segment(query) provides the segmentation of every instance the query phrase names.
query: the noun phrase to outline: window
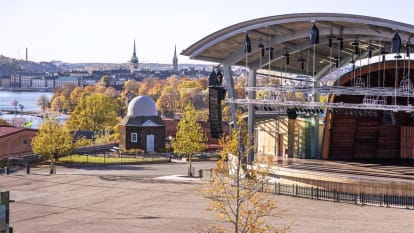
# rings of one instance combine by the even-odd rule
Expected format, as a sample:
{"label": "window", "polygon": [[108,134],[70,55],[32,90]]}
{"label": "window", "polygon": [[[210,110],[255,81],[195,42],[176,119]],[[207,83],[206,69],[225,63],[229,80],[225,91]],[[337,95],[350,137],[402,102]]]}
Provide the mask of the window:
{"label": "window", "polygon": [[131,133],[131,142],[137,142],[137,133]]}
{"label": "window", "polygon": [[28,143],[27,139],[24,139],[22,142],[22,144],[26,145]]}

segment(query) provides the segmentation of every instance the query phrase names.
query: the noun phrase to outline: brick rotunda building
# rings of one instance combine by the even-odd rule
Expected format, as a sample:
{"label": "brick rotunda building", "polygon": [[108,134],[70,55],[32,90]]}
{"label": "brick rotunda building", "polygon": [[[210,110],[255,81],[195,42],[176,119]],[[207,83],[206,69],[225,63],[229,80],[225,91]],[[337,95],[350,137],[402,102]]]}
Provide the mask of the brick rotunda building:
{"label": "brick rotunda building", "polygon": [[120,147],[122,150],[135,149],[141,149],[147,152],[162,151],[165,147],[165,124],[162,120],[157,111],[155,103],[152,98],[145,96],[138,96],[131,100],[129,104],[126,117],[123,119],[119,125],[120,137]]}

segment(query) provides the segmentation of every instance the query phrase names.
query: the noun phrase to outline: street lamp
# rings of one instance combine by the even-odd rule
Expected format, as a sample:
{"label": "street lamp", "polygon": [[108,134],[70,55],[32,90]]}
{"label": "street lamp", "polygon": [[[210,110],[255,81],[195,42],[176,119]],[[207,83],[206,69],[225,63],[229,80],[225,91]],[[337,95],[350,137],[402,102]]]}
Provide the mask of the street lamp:
{"label": "street lamp", "polygon": [[169,137],[168,135],[169,145],[169,162],[171,162],[171,161],[172,157],[171,159],[172,145],[172,141],[173,137],[170,135]]}

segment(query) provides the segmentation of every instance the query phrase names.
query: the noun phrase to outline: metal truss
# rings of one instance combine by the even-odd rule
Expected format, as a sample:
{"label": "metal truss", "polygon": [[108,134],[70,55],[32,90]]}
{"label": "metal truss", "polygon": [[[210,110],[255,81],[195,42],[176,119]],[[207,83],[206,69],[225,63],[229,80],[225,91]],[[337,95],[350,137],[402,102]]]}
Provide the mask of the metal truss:
{"label": "metal truss", "polygon": [[381,87],[358,87],[336,86],[308,87],[279,86],[278,86],[265,86],[261,87],[246,87],[245,90],[248,91],[262,91],[266,92],[270,96],[277,95],[283,93],[301,93],[313,95],[313,94],[326,95],[360,95],[364,96],[368,95],[373,96],[384,96],[407,97],[414,97],[414,92],[412,88],[403,88]]}
{"label": "metal truss", "polygon": [[262,99],[258,100],[240,99],[228,99],[227,102],[237,104],[242,106],[246,106],[250,104],[254,104],[256,106],[256,110],[275,113],[286,112],[287,109],[294,109],[300,111],[315,110],[315,114],[320,109],[334,108],[332,109],[350,109],[373,110],[378,110],[398,112],[399,111],[414,112],[414,106],[410,105],[388,105],[380,102],[376,103],[345,103],[341,102],[337,103],[306,101],[293,101],[283,100],[275,98],[276,99]]}

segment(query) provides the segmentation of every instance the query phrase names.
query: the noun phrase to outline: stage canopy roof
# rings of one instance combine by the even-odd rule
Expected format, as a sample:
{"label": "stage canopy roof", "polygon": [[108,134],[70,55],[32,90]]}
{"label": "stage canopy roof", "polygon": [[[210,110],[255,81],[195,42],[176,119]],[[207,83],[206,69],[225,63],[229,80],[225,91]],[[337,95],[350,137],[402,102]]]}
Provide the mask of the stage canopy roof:
{"label": "stage canopy roof", "polygon": [[[403,23],[385,19],[358,15],[331,13],[302,13],[273,16],[255,19],[239,23],[225,28],[209,35],[195,43],[183,51],[182,55],[188,56],[193,59],[215,62],[220,64],[246,66],[252,69],[262,69],[280,70],[292,73],[310,75],[315,71],[315,78],[321,78],[338,65],[340,67],[354,60],[366,57],[372,52],[373,56],[386,52],[390,53],[392,40],[397,32],[401,39],[401,53],[404,54],[406,44],[410,45],[410,40],[414,30],[413,25]],[[314,45],[310,44],[310,33],[314,25],[319,31],[319,44]],[[245,53],[246,34],[250,41],[251,53]],[[289,53],[289,64],[285,64],[287,55]],[[342,40],[344,49],[339,49]],[[331,46],[329,40],[333,41]]]}

